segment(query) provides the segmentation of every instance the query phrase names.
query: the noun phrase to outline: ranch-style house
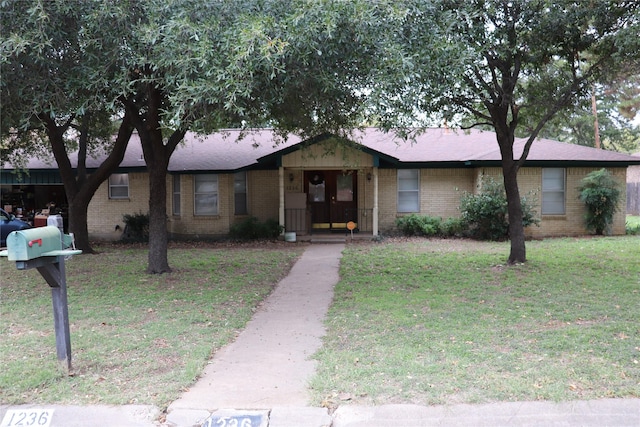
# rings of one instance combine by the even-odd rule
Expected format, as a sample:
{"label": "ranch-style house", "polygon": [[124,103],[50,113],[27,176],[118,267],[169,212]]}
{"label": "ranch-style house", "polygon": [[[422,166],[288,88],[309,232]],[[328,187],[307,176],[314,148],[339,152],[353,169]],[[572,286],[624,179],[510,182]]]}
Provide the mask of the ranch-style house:
{"label": "ranch-style house", "polygon": [[[282,141],[270,130],[245,131],[229,130],[206,136],[188,133],[171,158],[167,177],[168,229],[171,237],[177,239],[219,238],[227,235],[232,225],[251,217],[264,221],[270,219],[278,220],[286,232],[304,236],[335,232],[346,233],[347,224],[360,234],[375,236],[394,231],[397,217],[414,213],[445,218],[459,216],[460,198],[466,192],[477,192],[483,175],[501,179],[500,153],[494,132],[474,130],[465,131],[442,128],[430,129],[408,142],[373,127],[354,132],[346,143],[328,134],[305,140],[293,135]],[[521,195],[535,194],[540,225],[528,227],[526,232],[529,237],[582,235],[586,233],[583,222],[584,206],[578,198],[577,188],[581,179],[594,170],[607,168],[624,189],[628,166],[640,164],[640,158],[619,153],[538,138],[533,144],[527,160],[517,176]],[[88,226],[91,238],[118,239],[124,228],[123,215],[148,212],[148,176],[138,136],[134,133],[121,166],[97,192],[90,203]],[[2,171],[2,204],[16,211],[37,213],[49,205],[58,205],[64,217],[64,192],[56,165],[33,159],[28,164],[29,174],[14,174],[9,164]],[[624,199],[612,227],[612,234],[625,234],[625,203]],[[516,140],[516,156],[522,149],[525,140]],[[89,159],[88,168],[96,167],[100,159]]]}

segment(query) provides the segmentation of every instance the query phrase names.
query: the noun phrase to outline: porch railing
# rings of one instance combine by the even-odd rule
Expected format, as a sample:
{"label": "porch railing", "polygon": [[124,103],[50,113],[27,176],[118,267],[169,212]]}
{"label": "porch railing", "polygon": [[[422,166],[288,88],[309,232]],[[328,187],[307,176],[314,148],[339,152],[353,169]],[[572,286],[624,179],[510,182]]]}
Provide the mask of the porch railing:
{"label": "porch railing", "polygon": [[296,232],[300,233],[304,232],[308,232],[310,228],[310,214],[306,208],[295,209],[287,208],[285,211],[285,231],[290,232]]}
{"label": "porch railing", "polygon": [[[357,231],[364,232],[373,232],[373,209],[368,209],[345,209],[340,218],[333,218],[333,223],[345,224],[344,229],[346,233],[346,225],[350,221],[357,223]],[[285,208],[285,232],[292,232],[305,233],[311,231],[312,224],[312,220],[310,211],[304,208],[297,209]],[[340,231],[341,229],[334,229],[334,231]]]}
{"label": "porch railing", "polygon": [[365,209],[362,208],[358,209],[345,209],[344,223],[351,221],[355,222],[357,225],[357,230],[361,232],[373,232],[373,208]]}

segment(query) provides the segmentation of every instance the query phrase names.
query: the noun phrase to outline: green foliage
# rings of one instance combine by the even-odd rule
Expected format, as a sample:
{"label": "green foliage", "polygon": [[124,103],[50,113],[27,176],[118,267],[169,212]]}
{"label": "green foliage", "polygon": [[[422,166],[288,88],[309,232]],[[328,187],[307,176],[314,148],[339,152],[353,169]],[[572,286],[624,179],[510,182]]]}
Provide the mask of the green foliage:
{"label": "green foliage", "polygon": [[408,236],[436,236],[441,234],[442,219],[439,217],[432,217],[424,215],[412,214],[401,217],[396,220],[396,225],[398,229]]}
{"label": "green foliage", "polygon": [[595,142],[594,114],[592,100],[593,95],[597,101],[597,113],[598,129],[602,147],[608,150],[631,153],[637,152],[640,148],[640,126],[636,125],[634,119],[640,107],[640,76],[633,70],[615,77],[613,82],[593,86],[592,90],[581,95],[575,107],[560,111],[551,119],[540,133],[541,137],[548,138],[579,145],[594,146]]}
{"label": "green foliage", "polygon": [[452,217],[443,220],[439,217],[433,217],[425,215],[412,214],[396,219],[396,225],[401,232],[407,236],[421,236],[432,237],[436,236],[443,237],[463,237],[468,235],[468,225],[464,219]]}
{"label": "green foliage", "polygon": [[149,215],[142,212],[130,215],[128,214],[123,215],[123,220],[125,224],[125,229],[122,236],[122,240],[132,242],[148,241],[149,237]]}
{"label": "green foliage", "polygon": [[635,216],[627,215],[626,220],[626,234],[629,235],[640,235],[640,216]]}
{"label": "green foliage", "polygon": [[628,222],[626,224],[626,234],[629,235],[640,235],[640,224],[638,224],[634,225]]}
{"label": "green foliage", "polygon": [[239,223],[231,225],[229,236],[235,239],[245,240],[275,239],[282,233],[283,228],[275,219],[269,219],[264,222],[260,222],[256,217],[250,217]]}
{"label": "green foliage", "polygon": [[[474,238],[482,240],[503,240],[508,238],[508,211],[507,200],[503,184],[489,177],[483,177],[481,185],[481,191],[477,194],[466,193],[462,196],[460,208],[462,215],[462,220],[466,225],[469,235]],[[536,198],[532,195],[520,198],[523,212],[523,227],[539,224],[539,220],[535,215]]]}
{"label": "green foliage", "polygon": [[456,237],[462,237],[466,235],[467,231],[467,226],[462,218],[458,218],[450,217],[443,221],[441,227],[442,232],[443,236]]}
{"label": "green foliage", "polygon": [[619,202],[622,194],[618,183],[605,168],[592,172],[583,178],[578,188],[580,200],[585,203],[587,210],[585,217],[585,224],[588,230],[595,232],[598,236],[608,232],[613,221],[613,216],[619,209]]}
{"label": "green foliage", "polygon": [[460,208],[463,220],[467,225],[470,235],[475,238],[483,240],[501,240],[505,239],[508,233],[507,210],[507,201],[502,187],[499,183],[492,179],[484,179],[482,187],[482,191],[478,194],[466,193],[462,196]]}

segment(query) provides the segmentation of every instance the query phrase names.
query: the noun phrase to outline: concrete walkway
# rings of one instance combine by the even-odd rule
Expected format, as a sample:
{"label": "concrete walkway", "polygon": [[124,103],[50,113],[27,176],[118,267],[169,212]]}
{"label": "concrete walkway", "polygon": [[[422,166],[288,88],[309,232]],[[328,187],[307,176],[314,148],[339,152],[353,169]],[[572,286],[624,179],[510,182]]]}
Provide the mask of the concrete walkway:
{"label": "concrete walkway", "polygon": [[460,427],[494,426],[517,427],[640,427],[640,399],[610,399],[558,403],[544,402],[521,402],[474,405],[419,406],[415,405],[387,405],[376,407],[342,405],[332,415],[324,408],[310,407],[307,383],[314,373],[316,363],[309,359],[319,347],[325,331],[323,322],[333,296],[333,288],[339,279],[338,270],[344,244],[310,244],[287,277],[281,281],[234,343],[217,352],[197,383],[169,406],[166,421],[162,423],[156,421],[161,414],[157,407],[141,405],[115,406],[88,406],[40,405],[0,406],[0,427],[9,427],[12,415],[15,421],[19,412],[28,413],[51,411],[47,427],[77,427],[92,426],[115,427],[188,427],[199,426],[206,422],[206,427],[220,426],[255,427],[425,427],[437,426]]}
{"label": "concrete walkway", "polygon": [[339,281],[338,268],[344,244],[315,244],[309,246],[291,270],[287,277],[283,279],[234,342],[217,353],[204,371],[201,379],[168,408],[168,421],[177,418],[176,414],[191,410],[246,409],[269,409],[280,406],[304,407],[310,403],[307,384],[314,373],[316,363],[309,358],[322,346],[321,337],[325,334],[324,319],[333,297],[333,287]]}

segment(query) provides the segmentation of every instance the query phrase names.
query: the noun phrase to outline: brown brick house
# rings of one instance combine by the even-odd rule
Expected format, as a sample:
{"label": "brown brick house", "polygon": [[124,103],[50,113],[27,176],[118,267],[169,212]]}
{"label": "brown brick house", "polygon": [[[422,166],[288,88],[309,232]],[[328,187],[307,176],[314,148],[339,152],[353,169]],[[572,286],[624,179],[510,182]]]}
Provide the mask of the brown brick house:
{"label": "brown brick house", "polygon": [[[261,220],[276,219],[289,231],[301,235],[345,231],[347,223],[354,222],[359,233],[376,235],[393,230],[398,216],[416,213],[444,218],[459,216],[458,206],[463,192],[474,192],[482,175],[501,178],[500,155],[494,133],[477,131],[466,132],[432,128],[410,143],[373,128],[354,133],[351,142],[339,145],[333,137],[326,135],[303,141],[293,135],[279,145],[270,130],[251,131],[238,141],[239,131],[231,130],[208,136],[187,135],[172,157],[167,178],[169,231],[174,238],[220,237],[227,234],[232,224],[253,215]],[[619,153],[541,139],[534,142],[526,163],[519,173],[520,193],[536,192],[541,227],[527,228],[527,234],[534,237],[585,234],[582,218],[584,211],[576,190],[580,180],[591,171],[605,167],[624,185],[628,166],[640,164],[640,159]],[[98,190],[89,207],[89,233],[95,237],[117,237],[123,226],[122,215],[148,211],[148,180],[139,140],[134,134],[119,171]],[[615,218],[613,234],[625,234],[625,215],[622,211]],[[31,175],[51,170],[31,162]],[[523,140],[515,143],[521,149]]]}

